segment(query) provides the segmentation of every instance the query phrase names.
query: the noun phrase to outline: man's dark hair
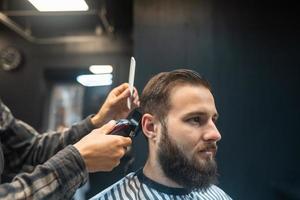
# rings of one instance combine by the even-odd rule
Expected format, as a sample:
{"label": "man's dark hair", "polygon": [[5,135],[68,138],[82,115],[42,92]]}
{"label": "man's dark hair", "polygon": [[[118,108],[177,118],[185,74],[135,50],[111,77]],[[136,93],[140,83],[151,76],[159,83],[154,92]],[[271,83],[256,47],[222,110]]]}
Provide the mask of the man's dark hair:
{"label": "man's dark hair", "polygon": [[140,102],[140,106],[142,113],[148,113],[157,116],[160,121],[163,121],[168,112],[170,108],[170,91],[175,87],[179,85],[200,85],[210,90],[211,92],[211,88],[207,80],[203,78],[200,74],[192,70],[184,69],[180,69],[172,71],[160,73],[151,78],[145,87],[142,93]]}

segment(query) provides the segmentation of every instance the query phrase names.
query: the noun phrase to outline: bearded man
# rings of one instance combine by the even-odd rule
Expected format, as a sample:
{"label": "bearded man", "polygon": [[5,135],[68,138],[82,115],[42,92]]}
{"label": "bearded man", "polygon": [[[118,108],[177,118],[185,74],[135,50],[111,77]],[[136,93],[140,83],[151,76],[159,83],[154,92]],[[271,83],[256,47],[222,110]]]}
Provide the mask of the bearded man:
{"label": "bearded man", "polygon": [[222,138],[216,126],[218,115],[214,100],[209,83],[196,72],[191,70],[181,69],[168,72],[159,73],[150,80],[145,87],[142,94],[140,104],[140,108],[143,114],[141,122],[142,130],[148,142],[149,154],[146,163],[142,169],[130,174],[92,198],[101,200],[106,199],[140,199],[144,200],[160,199],[164,200],[173,199],[231,199],[225,192],[215,185],[217,181],[217,167],[215,159],[217,148],[217,142]]}

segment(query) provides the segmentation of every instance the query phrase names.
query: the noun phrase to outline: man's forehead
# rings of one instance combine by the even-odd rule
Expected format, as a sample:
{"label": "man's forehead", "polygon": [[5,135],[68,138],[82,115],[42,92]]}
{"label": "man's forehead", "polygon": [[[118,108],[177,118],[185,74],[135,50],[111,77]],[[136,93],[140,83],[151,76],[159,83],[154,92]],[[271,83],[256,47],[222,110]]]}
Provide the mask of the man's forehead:
{"label": "man's forehead", "polygon": [[184,84],[186,85],[178,85],[173,88],[170,92],[169,100],[170,106],[170,111],[174,110],[175,112],[177,111],[184,110],[187,112],[216,112],[215,104],[213,96],[210,91],[210,90],[205,87],[201,85],[190,85]]}
{"label": "man's forehead", "polygon": [[170,91],[169,96],[170,102],[174,103],[174,100],[180,99],[185,100],[194,100],[190,98],[189,97],[199,98],[197,99],[201,100],[204,100],[208,98],[211,100],[214,100],[213,96],[209,89],[204,86],[200,85],[182,84],[177,84],[177,85],[173,87]]}

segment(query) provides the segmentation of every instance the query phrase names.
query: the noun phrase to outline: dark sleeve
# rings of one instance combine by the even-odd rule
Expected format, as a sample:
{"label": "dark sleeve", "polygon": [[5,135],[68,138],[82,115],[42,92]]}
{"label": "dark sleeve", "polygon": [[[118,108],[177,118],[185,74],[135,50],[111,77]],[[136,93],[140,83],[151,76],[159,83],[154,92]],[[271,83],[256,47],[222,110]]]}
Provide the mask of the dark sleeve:
{"label": "dark sleeve", "polygon": [[55,200],[64,199],[71,199],[75,193],[76,189],[85,183],[87,179],[87,173],[86,168],[84,162],[76,148],[70,145],[60,151],[45,163],[37,166],[32,173],[24,173],[20,174],[14,178],[12,182],[3,184],[0,185],[0,199],[8,200],[13,199],[21,200],[30,199],[47,199],[45,200],[51,199]]}
{"label": "dark sleeve", "polygon": [[84,136],[93,130],[93,127],[91,123],[90,118],[86,118],[86,119],[79,123],[75,124],[69,129],[63,132],[54,132],[39,134],[31,127],[25,123],[19,120],[14,119],[7,130],[1,135],[1,140],[5,161],[5,168],[16,169],[21,167],[24,169],[30,170],[30,166],[35,166],[35,165],[43,163],[60,150],[70,144],[74,144]]}
{"label": "dark sleeve", "polygon": [[48,160],[52,156],[60,150],[70,144],[74,144],[84,136],[93,130],[94,128],[89,117],[82,121],[74,125],[69,129],[63,132],[52,132],[41,134],[24,122],[14,118],[14,117],[10,111],[0,100],[0,120],[0,133],[2,146],[4,157],[5,166],[4,168],[3,175],[7,175],[7,181],[20,171],[26,171],[28,172],[33,170],[35,165],[41,164]]}

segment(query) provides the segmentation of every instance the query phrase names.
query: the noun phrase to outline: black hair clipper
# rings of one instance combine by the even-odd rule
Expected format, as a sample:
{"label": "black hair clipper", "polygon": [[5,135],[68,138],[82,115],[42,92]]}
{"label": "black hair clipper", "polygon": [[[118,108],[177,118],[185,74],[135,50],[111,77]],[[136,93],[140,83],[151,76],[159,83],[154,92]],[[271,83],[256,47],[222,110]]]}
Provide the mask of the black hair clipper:
{"label": "black hair clipper", "polygon": [[108,134],[115,135],[120,135],[126,137],[130,137],[132,138],[136,136],[140,129],[140,123],[142,116],[141,112],[136,108],[130,113],[126,119],[121,119],[117,121],[115,126],[111,132]]}

